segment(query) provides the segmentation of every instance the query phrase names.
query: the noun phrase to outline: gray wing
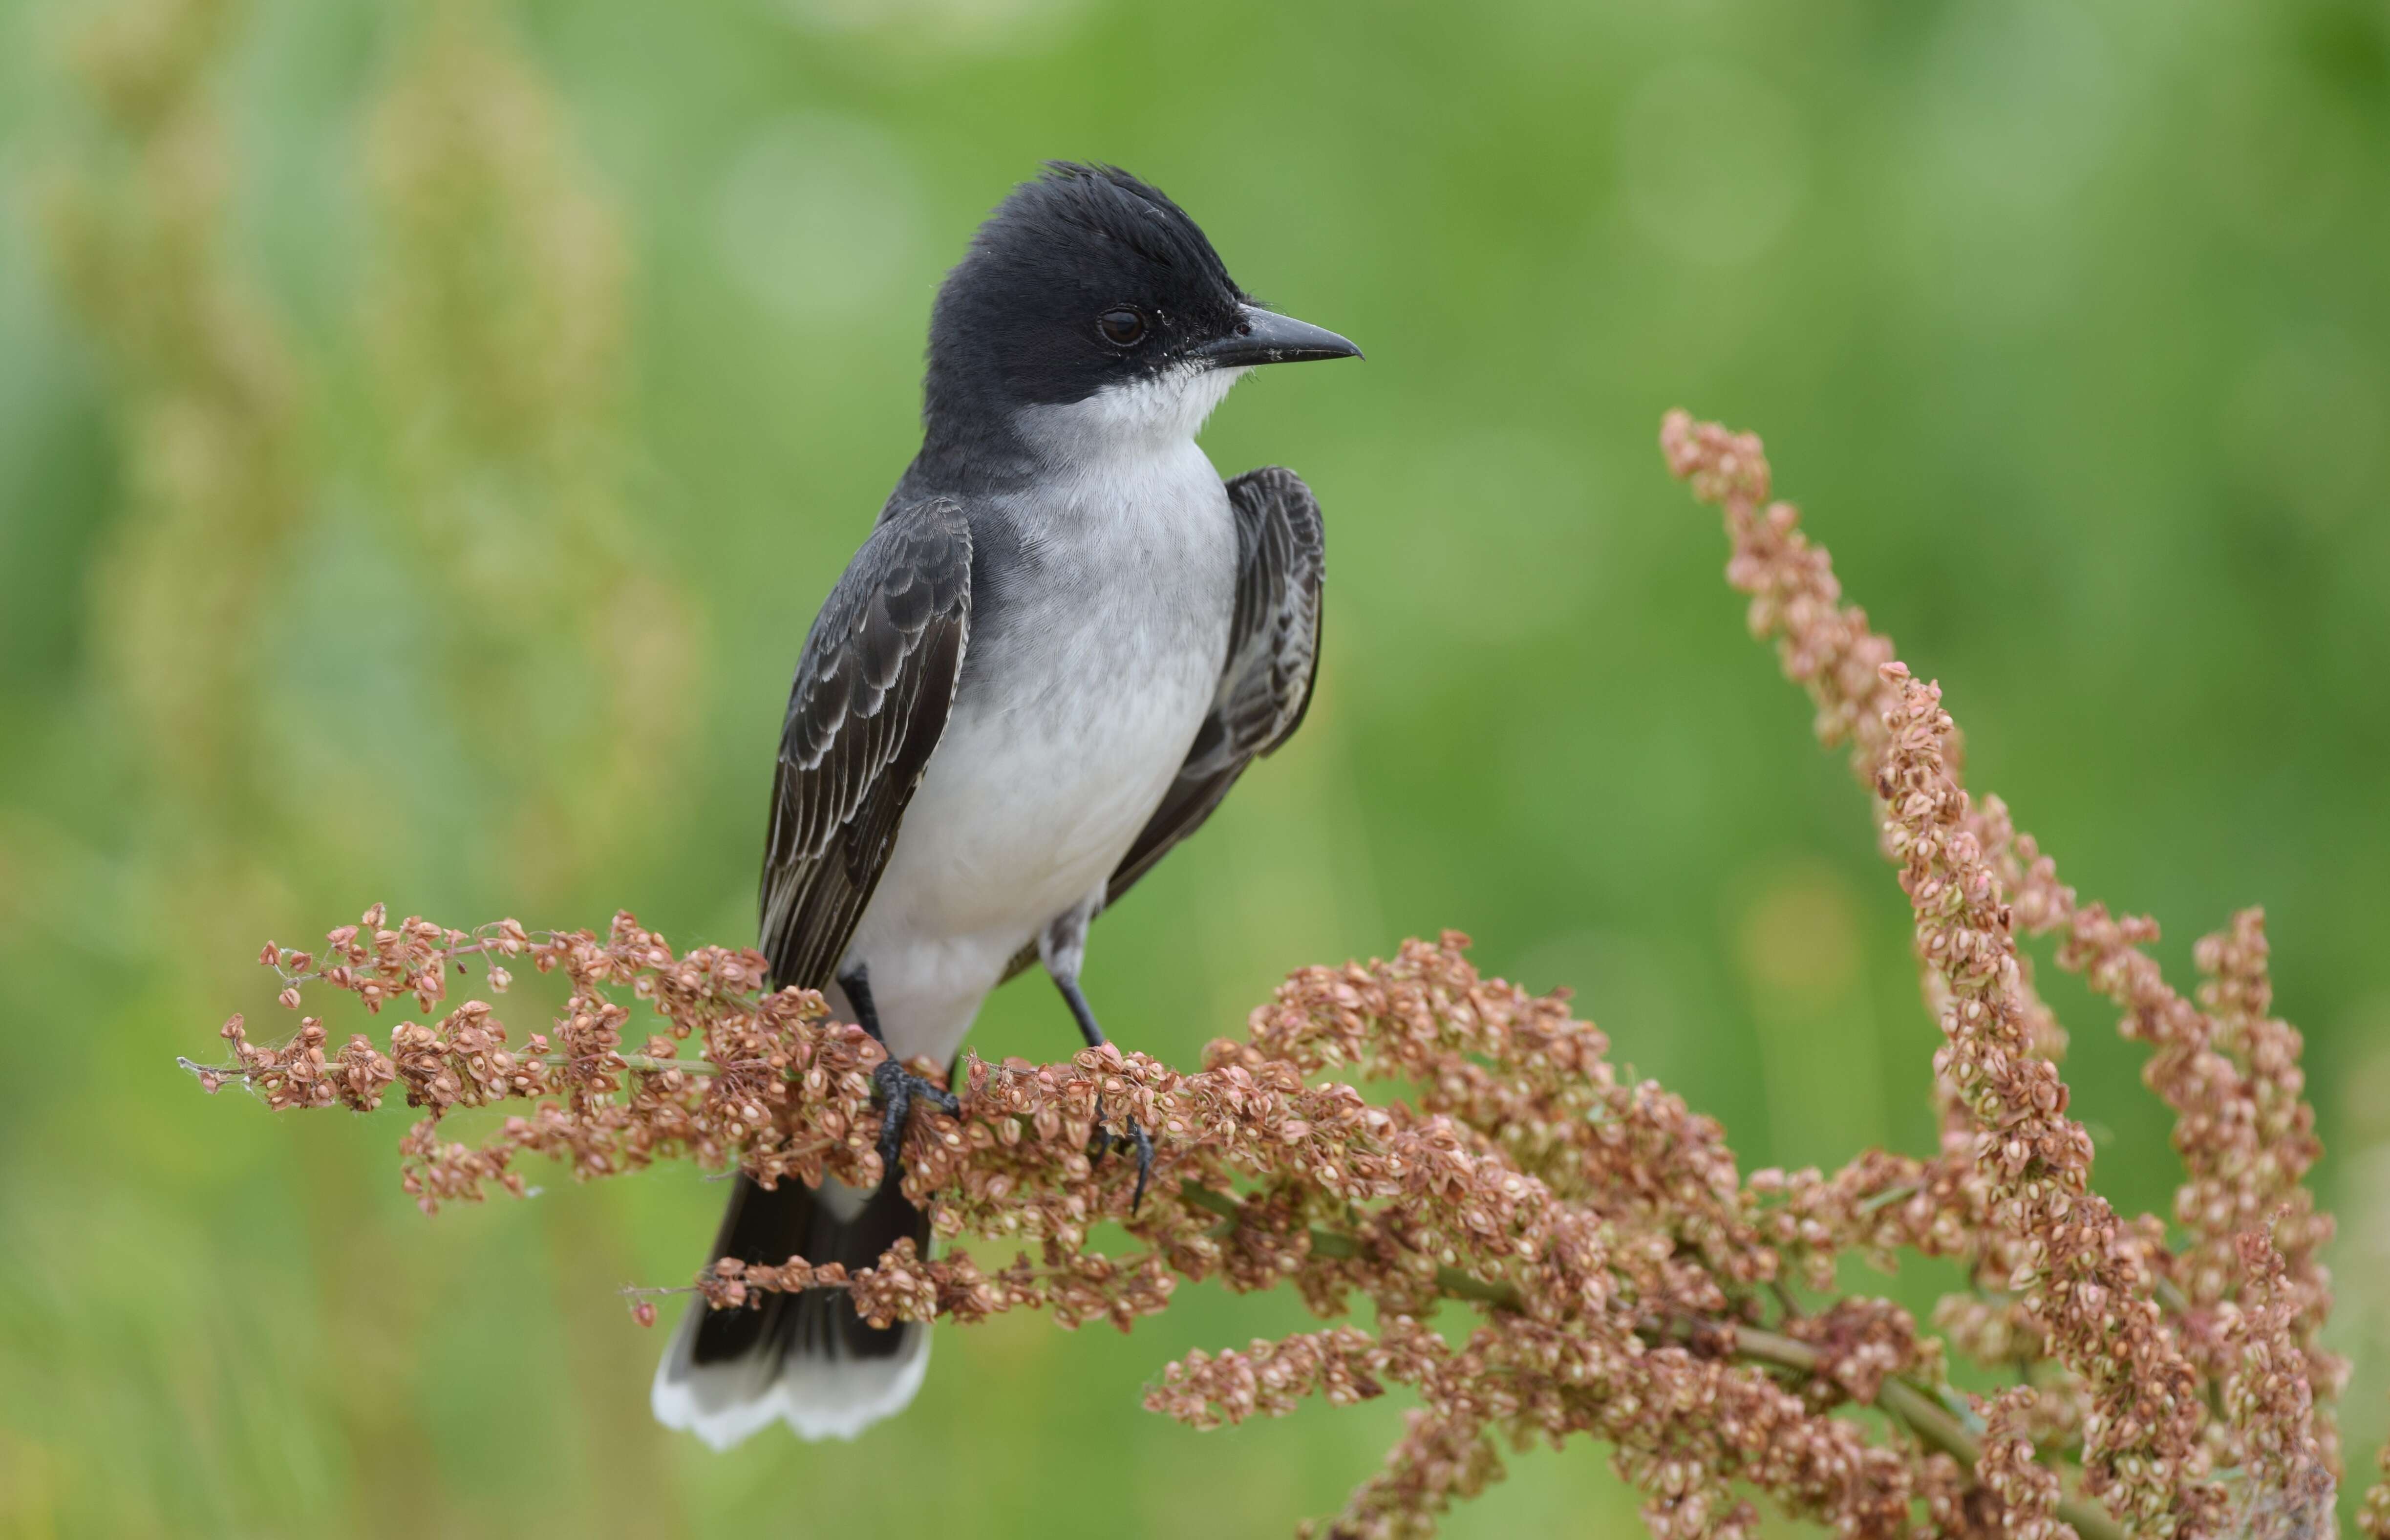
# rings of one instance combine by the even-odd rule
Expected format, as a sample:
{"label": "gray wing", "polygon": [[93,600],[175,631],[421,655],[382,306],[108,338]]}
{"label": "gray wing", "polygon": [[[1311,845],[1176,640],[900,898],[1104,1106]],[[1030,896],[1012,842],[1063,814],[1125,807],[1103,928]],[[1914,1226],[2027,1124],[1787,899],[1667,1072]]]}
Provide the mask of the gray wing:
{"label": "gray wing", "polygon": [[1170,789],[1109,881],[1107,903],[1114,903],[1164,854],[1201,826],[1254,758],[1275,751],[1298,727],[1306,711],[1317,669],[1324,578],[1324,527],[1317,504],[1301,479],[1289,469],[1272,467],[1250,471],[1227,483],[1238,529],[1240,565],[1227,656],[1211,711]]}
{"label": "gray wing", "polygon": [[971,535],[959,507],[939,499],[900,507],[885,514],[827,599],[808,636],[792,686],[778,756],[760,894],[760,943],[779,986],[827,987],[885,866],[901,819],[947,722],[967,645],[970,606]]}

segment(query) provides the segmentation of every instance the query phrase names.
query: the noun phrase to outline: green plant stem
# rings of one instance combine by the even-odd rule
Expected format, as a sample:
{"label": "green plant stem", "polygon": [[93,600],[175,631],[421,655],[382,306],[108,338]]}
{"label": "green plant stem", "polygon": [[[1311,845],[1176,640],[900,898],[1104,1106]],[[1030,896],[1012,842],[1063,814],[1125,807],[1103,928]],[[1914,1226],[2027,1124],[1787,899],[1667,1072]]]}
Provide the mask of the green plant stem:
{"label": "green plant stem", "polygon": [[[720,1067],[702,1059],[684,1060],[636,1054],[614,1054],[623,1071],[636,1072],[656,1072],[676,1069],[693,1077],[707,1077],[721,1073]],[[278,1065],[252,1069],[247,1065],[206,1066],[186,1057],[178,1057],[176,1062],[179,1068],[195,1074],[212,1073],[226,1082],[254,1078],[259,1075],[286,1072],[288,1066]],[[518,1063],[536,1063],[550,1067],[563,1067],[574,1062],[574,1055],[554,1053],[517,1056]]]}
{"label": "green plant stem", "polygon": [[[645,1055],[614,1054],[626,1071],[637,1072],[656,1072],[675,1069],[695,1077],[712,1076],[720,1072],[719,1067],[701,1059],[687,1061],[672,1059],[662,1059]],[[562,1067],[573,1062],[573,1056],[560,1053],[549,1053],[542,1055],[520,1056],[520,1062],[535,1062],[553,1067]]]}
{"label": "green plant stem", "polygon": [[[1931,1447],[1947,1455],[1972,1472],[1981,1457],[1980,1441],[1929,1392],[1897,1378],[1883,1380],[1872,1405]],[[1730,1328],[1735,1360],[1815,1377],[1826,1371],[1826,1361],[1814,1346],[1780,1333],[1738,1325]],[[1515,1311],[1523,1305],[1517,1290],[1508,1283],[1488,1283],[1455,1268],[1439,1266],[1435,1276],[1438,1290],[1447,1296]],[[2084,1540],[2127,1540],[2123,1527],[2089,1500],[2062,1495],[2055,1511]],[[1244,1206],[1237,1198],[1188,1183],[1179,1188],[1180,1197],[1191,1205],[1220,1216],[1225,1224],[1214,1233],[1227,1234],[1244,1221]],[[1360,1255],[1359,1242],[1348,1234],[1312,1226],[1308,1234],[1313,1253],[1336,1260]],[[1670,1338],[1664,1327],[1654,1325],[1638,1328],[1638,1335],[1655,1343]]]}
{"label": "green plant stem", "polygon": [[[707,1078],[739,1070],[769,1068],[762,1059],[722,1065],[700,1057],[688,1059],[618,1052],[610,1056],[619,1062],[611,1067],[633,1072],[658,1072],[676,1070],[693,1078]],[[177,1057],[177,1066],[192,1074],[212,1073],[227,1082],[282,1072],[288,1066],[273,1065],[252,1069],[245,1064],[206,1065],[186,1057]],[[516,1063],[535,1063],[557,1069],[577,1062],[577,1056],[553,1051],[542,1054],[515,1055]],[[998,1074],[1007,1072],[1000,1066],[994,1070]]]}
{"label": "green plant stem", "polygon": [[1921,1190],[1916,1183],[1908,1183],[1890,1187],[1869,1198],[1859,1204],[1857,1212],[1865,1214],[1871,1214],[1894,1203],[1902,1202],[1914,1196]]}

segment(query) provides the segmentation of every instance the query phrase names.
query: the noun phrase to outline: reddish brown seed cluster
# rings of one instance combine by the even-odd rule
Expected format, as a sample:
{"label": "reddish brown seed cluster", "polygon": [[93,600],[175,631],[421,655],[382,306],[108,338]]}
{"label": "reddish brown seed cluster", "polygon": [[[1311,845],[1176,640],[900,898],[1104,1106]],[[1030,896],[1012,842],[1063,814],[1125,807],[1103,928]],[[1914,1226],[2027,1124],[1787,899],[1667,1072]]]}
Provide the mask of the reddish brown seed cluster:
{"label": "reddish brown seed cluster", "polygon": [[[532,933],[510,918],[469,933],[410,918],[391,929],[378,905],[361,921],[329,932],[325,959],[267,944],[259,959],[283,978],[282,1005],[299,1010],[302,988],[317,982],[356,995],[370,1011],[407,999],[428,1013],[445,997],[449,970],[480,958],[495,993],[511,984],[501,957],[564,977],[570,993],[546,1033],[533,1033],[517,1050],[490,1002],[469,999],[434,1020],[406,1020],[393,1027],[386,1052],[360,1034],[329,1059],[321,1020],[303,1016],[299,1033],[278,1048],[251,1044],[238,1015],[222,1029],[235,1054],[228,1066],[186,1065],[209,1091],[242,1080],[274,1107],[341,1105],[371,1111],[393,1084],[423,1116],[402,1140],[404,1187],[428,1213],[447,1200],[478,1200],[492,1184],[519,1194],[527,1189],[511,1162],[525,1151],[564,1159],[580,1176],[613,1175],[662,1159],[687,1158],[716,1167],[737,1159],[766,1183],[789,1176],[817,1183],[827,1171],[866,1183],[879,1180],[870,1072],[886,1056],[860,1028],[828,1022],[817,993],[765,990],[765,962],[758,953],[703,946],[682,956],[623,913],[602,939],[588,931]],[[510,1101],[530,1104],[474,1144],[441,1136],[450,1113]],[[664,1030],[626,1052],[623,1033],[641,1001]],[[694,1037],[701,1046],[697,1060],[678,1059],[680,1043]]]}
{"label": "reddish brown seed cluster", "polygon": [[[922,1110],[905,1134],[906,1185],[944,1244],[926,1258],[906,1239],[869,1267],[721,1261],[684,1290],[635,1290],[634,1316],[652,1324],[658,1292],[739,1310],[777,1290],[844,1288],[867,1320],[977,1320],[1020,1307],[1127,1328],[1192,1278],[1246,1290],[1289,1287],[1330,1319],[1366,1297],[1373,1316],[1169,1365],[1147,1405],[1199,1429],[1404,1389],[1420,1403],[1386,1463],[1317,1534],[1412,1536],[1502,1473],[1501,1445],[1600,1440],[1661,1540],[1754,1534],[1761,1503],[1857,1538],[2328,1534],[2337,1459],[2324,1411],[2344,1372],[2315,1342],[2331,1300],[2315,1253],[2330,1230],[2302,1183],[2318,1156],[2292,1029],[2271,1017],[2262,927],[2253,913],[2202,945],[2199,1004],[2172,993],[2142,949],[2153,929],[2076,902],[1999,803],[1962,789],[1950,716],[1839,595],[1828,556],[1775,501],[1757,441],[1676,416],[1663,432],[1671,465],[1724,510],[1753,623],[1817,701],[1820,736],[1850,744],[1916,916],[1921,977],[1946,1039],[1934,1065],[1944,1137],[1930,1158],[1867,1150],[1837,1172],[1742,1171],[1717,1123],[1611,1063],[1606,1037],[1566,1005],[1478,975],[1458,933],[1405,944],[1391,960],[1301,970],[1189,1072],[1107,1046],[1058,1064],[962,1062],[959,1116]],[[803,991],[768,991],[760,956],[707,947],[682,956],[623,914],[606,935],[385,924],[379,910],[330,936],[326,962],[268,947],[292,1009],[315,982],[432,1015],[458,963],[524,958],[568,988],[553,1024],[519,1046],[481,1000],[328,1055],[320,1020],[269,1049],[229,1023],[233,1062],[197,1071],[210,1088],[238,1079],[275,1106],[375,1106],[394,1084],[424,1115],[403,1141],[405,1186],[424,1206],[522,1187],[515,1157],[543,1152],[592,1178],[676,1157],[777,1180],[877,1182],[876,1044]],[[2018,931],[2057,933],[2059,958],[2125,1009],[2125,1034],[2152,1046],[2149,1081],[2174,1110],[2186,1174],[2175,1221],[2119,1215],[2091,1187],[2091,1149],[2056,1067],[2066,1036],[2033,990]],[[1931,1334],[1897,1304],[1842,1290],[1843,1264],[1906,1252],[1954,1258],[1971,1284],[1935,1310]],[[1153,1135],[1152,1190],[1133,1208],[1137,1174],[1107,1136],[1128,1117]],[[1953,1390],[1944,1370],[1954,1354],[2025,1380],[1989,1401]],[[502,1102],[522,1106],[474,1143],[444,1137],[449,1115]],[[1431,1323],[1452,1300],[1475,1311],[1458,1340]],[[992,1269],[957,1241],[970,1236],[1014,1253]],[[641,1007],[662,1027],[635,1051],[623,1046]]]}
{"label": "reddish brown seed cluster", "polygon": [[[1854,765],[1878,794],[1887,854],[1903,866],[1928,993],[1948,1042],[1935,1062],[1947,1129],[1943,1165],[1966,1158],[1954,1195],[1978,1222],[1957,1226],[1978,1295],[1947,1300],[1936,1317],[1954,1347],[1984,1359],[2057,1359],[2032,1415],[2049,1435],[2078,1434],[2085,1442],[2087,1487],[2139,1527],[2174,1533],[2243,1532],[2250,1512],[2317,1511],[2325,1534],[2339,1457],[2328,1413],[2346,1367],[2315,1345],[2331,1297],[2316,1252],[2332,1232],[2302,1182],[2320,1153],[2299,1072],[2297,1033],[2271,1017],[2262,916],[2253,909],[2199,945],[2201,1010],[2170,988],[2143,947],[2157,937],[2155,923],[2082,905],[1997,797],[1973,802],[1959,781],[1956,732],[1934,686],[1915,681],[1857,610],[1842,606],[1824,551],[1805,542],[1791,506],[1772,500],[1759,442],[1672,413],[1662,432],[1671,467],[1723,509],[1735,550],[1728,578],[1753,594],[1754,632],[1777,638],[1786,671],[1818,699],[1821,736],[1854,738]],[[2070,1119],[2055,1061],[2066,1042],[2013,940],[2016,931],[2059,936],[2056,960],[2124,1010],[2121,1033],[2155,1049],[2144,1077],[2178,1114],[2175,1144],[2187,1167],[2174,1218],[2189,1238],[2178,1253],[2156,1215],[2123,1221],[2090,1188],[2090,1141]],[[2252,1354],[2264,1365],[2264,1395],[2235,1397]]]}

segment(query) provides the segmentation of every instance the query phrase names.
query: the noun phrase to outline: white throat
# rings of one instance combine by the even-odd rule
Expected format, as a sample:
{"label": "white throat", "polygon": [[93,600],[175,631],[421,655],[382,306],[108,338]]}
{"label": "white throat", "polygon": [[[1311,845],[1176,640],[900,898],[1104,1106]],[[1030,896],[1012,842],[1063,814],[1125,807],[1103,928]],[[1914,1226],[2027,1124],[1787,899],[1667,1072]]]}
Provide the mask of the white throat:
{"label": "white throat", "polygon": [[1246,369],[1181,364],[1142,379],[1111,386],[1078,403],[1024,408],[1018,418],[1025,439],[1050,466],[1070,467],[1164,455],[1189,444]]}

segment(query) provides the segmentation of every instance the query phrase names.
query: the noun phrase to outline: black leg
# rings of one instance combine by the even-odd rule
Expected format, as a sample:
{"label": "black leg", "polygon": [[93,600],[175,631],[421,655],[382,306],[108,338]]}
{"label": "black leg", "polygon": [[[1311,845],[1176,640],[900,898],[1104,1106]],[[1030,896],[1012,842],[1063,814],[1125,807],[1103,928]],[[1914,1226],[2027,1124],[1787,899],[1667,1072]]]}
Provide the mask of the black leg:
{"label": "black leg", "polygon": [[[952,1093],[905,1069],[893,1054],[874,1071],[874,1080],[884,1104],[883,1126],[878,1147],[883,1161],[883,1179],[901,1178],[901,1145],[915,1099],[926,1100],[952,1116],[959,1113],[959,1101]],[[887,1046],[865,970],[859,969],[837,981],[857,1014],[858,1022],[885,1049]]]}
{"label": "black leg", "polygon": [[879,1020],[868,982],[867,969],[859,968],[837,981],[856,1012],[858,1021],[872,1037],[885,1047],[886,1039]]}
{"label": "black leg", "polygon": [[1075,979],[1057,977],[1056,982],[1088,1046],[1103,1046],[1107,1039],[1097,1020],[1090,1006]]}
{"label": "black leg", "polygon": [[[1116,1138],[1099,1132],[1098,1159],[1109,1149],[1132,1148],[1137,1154],[1137,1174],[1132,1203],[1132,1217],[1138,1210],[1149,1180],[1152,1160],[1151,1137],[1134,1118],[1122,1119],[1124,1132]],[[1108,1041],[1075,978],[1056,973],[1055,981],[1089,1047],[1102,1046]],[[1099,1099],[1097,1108],[1098,1127],[1100,1131],[1106,1123]]]}
{"label": "black leg", "polygon": [[1153,1157],[1153,1148],[1150,1136],[1134,1118],[1123,1119],[1126,1142],[1135,1150],[1137,1161],[1137,1179],[1133,1194],[1131,1213],[1134,1218],[1139,1208],[1149,1182]]}

